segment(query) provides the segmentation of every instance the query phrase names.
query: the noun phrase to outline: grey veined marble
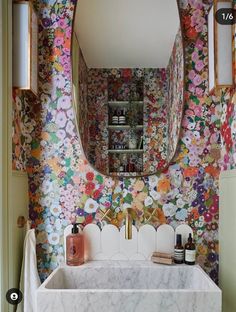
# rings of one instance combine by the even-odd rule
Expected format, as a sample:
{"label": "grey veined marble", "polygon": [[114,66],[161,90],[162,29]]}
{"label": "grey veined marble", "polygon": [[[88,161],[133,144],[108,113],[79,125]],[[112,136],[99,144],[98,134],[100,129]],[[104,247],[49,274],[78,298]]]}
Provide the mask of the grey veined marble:
{"label": "grey veined marble", "polygon": [[56,269],[40,287],[37,292],[37,312],[149,312],[221,312],[221,291],[199,266],[195,266],[177,265],[169,266],[154,264],[148,261],[92,261],[78,267],[62,266]]}

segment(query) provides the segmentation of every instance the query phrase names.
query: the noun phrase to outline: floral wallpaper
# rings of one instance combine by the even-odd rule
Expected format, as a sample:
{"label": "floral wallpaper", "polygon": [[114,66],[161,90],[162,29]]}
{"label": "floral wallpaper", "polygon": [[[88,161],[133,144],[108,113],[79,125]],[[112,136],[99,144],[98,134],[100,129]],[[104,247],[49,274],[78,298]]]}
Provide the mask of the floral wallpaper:
{"label": "floral wallpaper", "polygon": [[29,94],[22,91],[13,90],[13,95],[12,118],[13,122],[12,127],[12,169],[20,171],[26,171],[28,163],[31,153],[31,146],[35,133],[36,122],[34,119],[34,115],[38,110],[38,105],[32,106],[31,103],[35,101],[34,96]]}
{"label": "floral wallpaper", "polygon": [[168,113],[168,138],[169,142],[167,156],[168,154],[168,161],[171,160],[174,155],[178,141],[181,125],[182,116],[183,112],[184,92],[184,56],[182,32],[180,28],[176,36],[175,41],[169,62],[166,72],[168,85],[167,86],[167,102],[169,106]]}
{"label": "floral wallpaper", "polygon": [[79,47],[79,62],[78,66],[79,84],[78,90],[79,96],[79,104],[77,109],[78,111],[78,123],[80,131],[80,140],[81,140],[86,157],[90,156],[87,153],[89,145],[89,129],[88,125],[89,119],[88,96],[88,69],[81,50]]}
{"label": "floral wallpaper", "polygon": [[[185,88],[185,108],[181,135],[176,155],[168,169],[161,174],[142,178],[122,179],[113,179],[102,175],[92,169],[84,156],[80,140],[76,132],[74,114],[71,103],[70,60],[70,44],[72,21],[75,1],[47,1],[39,0],[36,4],[40,16],[39,39],[39,74],[41,115],[36,114],[36,132],[34,141],[31,145],[31,157],[28,162],[30,198],[29,214],[37,230],[37,245],[38,267],[42,281],[54,269],[63,258],[63,230],[66,225],[75,220],[85,224],[94,222],[101,226],[107,222],[120,226],[123,221],[123,210],[127,207],[132,207],[138,215],[137,224],[145,222],[147,213],[154,207],[158,207],[157,218],[152,223],[156,226],[166,222],[174,227],[181,223],[187,222],[192,226],[197,247],[197,261],[216,282],[218,281],[218,261],[219,255],[218,232],[219,213],[218,180],[221,160],[220,155],[221,133],[224,133],[223,146],[230,155],[230,163],[233,159],[234,149],[230,136],[233,140],[233,120],[234,112],[233,105],[227,105],[229,95],[218,97],[208,95],[207,70],[207,33],[206,14],[209,2],[200,0],[181,0],[180,2],[185,44],[185,63],[186,67]],[[221,107],[227,119],[230,116],[224,131],[221,126]],[[224,168],[229,167],[226,159]]]}

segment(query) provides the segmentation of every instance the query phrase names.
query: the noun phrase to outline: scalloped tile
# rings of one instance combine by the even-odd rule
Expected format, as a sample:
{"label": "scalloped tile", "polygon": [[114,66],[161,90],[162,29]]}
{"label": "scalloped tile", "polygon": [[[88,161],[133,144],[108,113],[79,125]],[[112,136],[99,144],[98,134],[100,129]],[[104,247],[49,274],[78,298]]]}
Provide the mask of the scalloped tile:
{"label": "scalloped tile", "polygon": [[173,254],[174,252],[174,236],[175,238],[174,230],[170,225],[164,224],[160,226],[159,226],[156,232],[156,251],[165,253],[169,253]]}
{"label": "scalloped tile", "polygon": [[119,244],[120,234],[118,229],[116,226],[109,224],[104,226],[101,232],[101,251],[103,255],[104,253],[105,259],[109,259],[115,254],[119,253],[120,249]]}
{"label": "scalloped tile", "polygon": [[182,236],[182,244],[185,245],[187,241],[189,234],[190,232],[193,236],[193,231],[191,227],[189,225],[185,224],[182,224],[177,227],[176,226],[175,233],[175,239],[176,241],[176,236],[177,234],[181,234]]}
{"label": "scalloped tile", "polygon": [[95,255],[101,252],[101,237],[100,239],[101,233],[100,228],[95,224],[89,224],[85,226],[83,230],[84,237],[85,253],[85,260],[92,260],[97,256]]}
{"label": "scalloped tile", "polygon": [[150,225],[146,224],[146,225],[141,226],[138,232],[138,253],[142,254],[145,260],[146,259],[150,259],[152,254],[155,249],[156,245],[156,231],[154,227]]}
{"label": "scalloped tile", "polygon": [[123,254],[129,258],[134,254],[136,254],[138,251],[138,233],[136,227],[132,225],[132,239],[130,240],[125,239],[125,226],[122,226],[121,230],[120,228],[120,253]]}

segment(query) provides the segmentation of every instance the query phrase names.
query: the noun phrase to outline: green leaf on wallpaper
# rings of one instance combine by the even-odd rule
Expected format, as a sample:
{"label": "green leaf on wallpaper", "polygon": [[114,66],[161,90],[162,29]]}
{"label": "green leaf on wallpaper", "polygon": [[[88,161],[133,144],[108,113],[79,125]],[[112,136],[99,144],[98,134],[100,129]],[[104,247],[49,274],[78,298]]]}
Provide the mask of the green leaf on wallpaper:
{"label": "green leaf on wallpaper", "polygon": [[50,133],[50,137],[51,141],[52,142],[57,144],[59,141],[59,140],[56,134],[54,133]]}
{"label": "green leaf on wallpaper", "polygon": [[70,158],[66,158],[65,161],[65,165],[66,167],[70,167],[71,161],[71,159]]}
{"label": "green leaf on wallpaper", "polygon": [[127,189],[131,184],[131,183],[130,179],[124,179],[124,185]]}
{"label": "green leaf on wallpaper", "polygon": [[214,122],[216,126],[218,129],[221,125],[221,121],[222,120],[218,119]]}
{"label": "green leaf on wallpaper", "polygon": [[32,150],[33,149],[37,149],[40,145],[38,141],[34,140],[32,140],[31,145]]}
{"label": "green leaf on wallpaper", "polygon": [[129,192],[124,198],[125,203],[131,204],[133,200],[133,198],[131,194]]}
{"label": "green leaf on wallpaper", "polygon": [[212,100],[211,97],[207,97],[205,100],[205,102],[207,105],[211,105],[212,104]]}
{"label": "green leaf on wallpaper", "polygon": [[206,199],[206,206],[208,207],[212,206],[213,202],[213,201],[210,197],[207,201]]}
{"label": "green leaf on wallpaper", "polygon": [[102,184],[103,182],[103,177],[100,175],[96,175],[96,176],[95,180],[99,183]]}
{"label": "green leaf on wallpaper", "polygon": [[193,95],[192,100],[195,104],[199,104],[200,102],[198,98],[194,96]]}
{"label": "green leaf on wallpaper", "polygon": [[148,186],[147,188],[146,184],[142,190],[142,192],[148,193]]}
{"label": "green leaf on wallpaper", "polygon": [[57,97],[61,97],[62,95],[61,89],[57,88],[56,95]]}
{"label": "green leaf on wallpaper", "polygon": [[67,176],[70,178],[74,175],[74,171],[71,169],[70,168],[67,172]]}
{"label": "green leaf on wallpaper", "polygon": [[51,108],[56,109],[57,107],[57,103],[58,102],[54,101],[50,103],[49,106]]}
{"label": "green leaf on wallpaper", "polygon": [[84,193],[81,197],[81,203],[85,203],[88,198],[89,197],[85,194]]}

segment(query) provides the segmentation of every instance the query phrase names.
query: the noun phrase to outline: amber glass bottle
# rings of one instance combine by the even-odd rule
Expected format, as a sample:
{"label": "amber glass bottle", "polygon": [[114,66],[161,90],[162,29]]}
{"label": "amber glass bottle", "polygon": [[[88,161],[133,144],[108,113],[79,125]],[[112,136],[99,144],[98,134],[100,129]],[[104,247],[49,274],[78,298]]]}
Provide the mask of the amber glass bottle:
{"label": "amber glass bottle", "polygon": [[176,239],[176,243],[174,251],[174,262],[177,264],[182,264],[184,261],[184,247],[182,245],[182,238],[181,234],[177,234]]}
{"label": "amber glass bottle", "polygon": [[196,251],[195,244],[193,242],[191,233],[190,233],[188,239],[188,241],[185,245],[185,263],[189,265],[194,265],[196,260]]}

